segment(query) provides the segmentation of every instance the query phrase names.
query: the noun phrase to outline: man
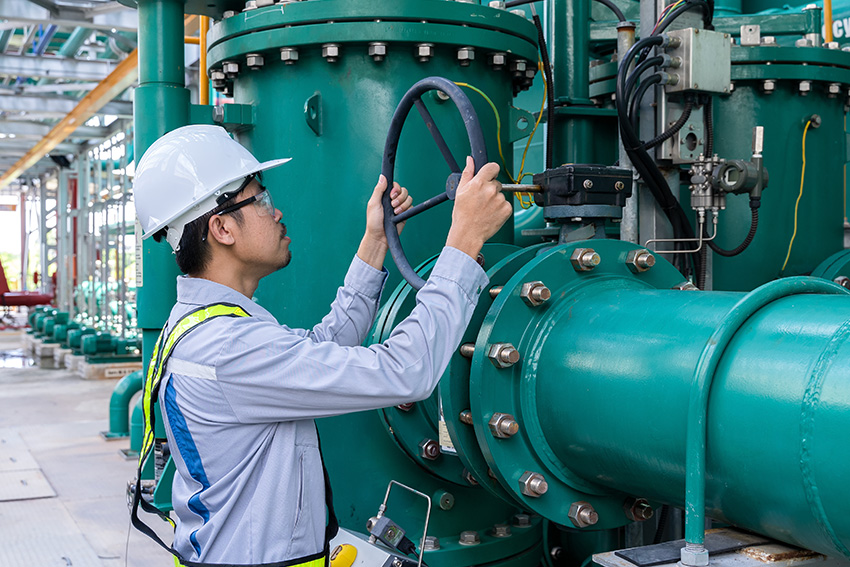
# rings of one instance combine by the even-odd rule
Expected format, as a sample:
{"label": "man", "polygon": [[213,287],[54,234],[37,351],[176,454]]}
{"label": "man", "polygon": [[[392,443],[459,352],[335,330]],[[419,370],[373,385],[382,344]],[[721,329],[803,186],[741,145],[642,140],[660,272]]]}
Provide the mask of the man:
{"label": "man", "polygon": [[[367,205],[365,234],[328,315],[312,330],[289,329],[251,299],[261,278],[287,266],[292,258],[285,226],[258,174],[287,160],[261,163],[217,126],[189,126],[170,132],[155,142],[140,161],[134,185],[137,212],[147,236],[165,237],[175,250],[178,265],[187,274],[177,280],[177,299],[163,336],[198,319],[206,305],[230,306],[236,316],[213,317],[178,338],[167,355],[158,395],[176,471],[171,499],[178,519],[173,548],[185,564],[311,566],[324,564],[326,515],[324,475],[314,419],[421,400],[429,397],[457,347],[487,278],[475,259],[484,244],[513,213],[496,180],[498,165],[488,164],[473,176],[472,159],[468,159],[457,194],[446,244],[425,286],[417,293],[418,305],[383,344],[359,347],[373,323],[386,273],[382,268],[387,252],[381,201],[387,182],[381,177]],[[409,208],[412,201],[406,190],[395,184],[390,193],[397,213]]]}

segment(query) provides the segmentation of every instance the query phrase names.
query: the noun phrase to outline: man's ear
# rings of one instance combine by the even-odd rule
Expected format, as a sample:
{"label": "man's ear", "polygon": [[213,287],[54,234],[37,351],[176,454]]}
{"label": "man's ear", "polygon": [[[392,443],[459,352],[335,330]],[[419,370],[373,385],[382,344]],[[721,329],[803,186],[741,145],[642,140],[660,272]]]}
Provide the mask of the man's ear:
{"label": "man's ear", "polygon": [[212,215],[208,222],[209,233],[208,240],[212,241],[213,240],[223,245],[232,245],[236,242],[234,236],[231,230],[233,226],[233,223],[229,222],[229,218],[218,215]]}

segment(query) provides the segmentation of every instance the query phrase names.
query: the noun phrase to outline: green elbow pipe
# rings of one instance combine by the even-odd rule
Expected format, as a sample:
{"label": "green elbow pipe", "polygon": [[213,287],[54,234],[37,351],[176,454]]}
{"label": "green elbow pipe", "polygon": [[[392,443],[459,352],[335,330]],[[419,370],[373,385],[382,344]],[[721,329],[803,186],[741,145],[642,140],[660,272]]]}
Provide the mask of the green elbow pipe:
{"label": "green elbow pipe", "polygon": [[134,395],[142,390],[144,378],[142,370],[138,370],[123,377],[116,385],[111,396],[109,409],[110,415],[108,437],[126,437],[130,435],[130,413],[129,406]]}
{"label": "green elbow pipe", "polygon": [[705,524],[705,492],[707,419],[709,394],[717,367],[731,341],[747,321],[759,310],[778,299],[799,294],[835,294],[846,295],[849,291],[836,284],[813,278],[794,277],[771,282],[748,294],[732,307],[706,343],[699,360],[691,388],[688,414],[686,454],[686,521],[685,532],[686,546],[682,554],[682,565],[705,564],[706,561],[694,563],[691,558],[709,554],[704,546]]}

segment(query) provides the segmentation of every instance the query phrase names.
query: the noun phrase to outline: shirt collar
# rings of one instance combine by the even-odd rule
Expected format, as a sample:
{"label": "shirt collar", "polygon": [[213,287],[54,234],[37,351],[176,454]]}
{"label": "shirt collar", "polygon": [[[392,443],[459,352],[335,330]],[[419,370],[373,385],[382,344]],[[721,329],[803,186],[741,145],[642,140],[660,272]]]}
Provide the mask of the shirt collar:
{"label": "shirt collar", "polygon": [[177,277],[177,302],[192,306],[203,306],[218,303],[226,303],[238,305],[252,316],[265,320],[277,322],[273,315],[261,306],[230,287],[209,280],[182,275]]}

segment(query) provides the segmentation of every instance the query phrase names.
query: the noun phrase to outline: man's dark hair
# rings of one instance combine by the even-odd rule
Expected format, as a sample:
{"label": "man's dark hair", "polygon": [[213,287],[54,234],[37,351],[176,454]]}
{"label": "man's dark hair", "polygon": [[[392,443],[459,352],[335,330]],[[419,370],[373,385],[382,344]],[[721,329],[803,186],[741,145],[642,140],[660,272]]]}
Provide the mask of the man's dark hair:
{"label": "man's dark hair", "polygon": [[[184,274],[193,275],[200,273],[206,268],[210,257],[210,249],[207,241],[208,233],[207,226],[211,217],[220,211],[236,203],[236,198],[240,191],[214,209],[191,222],[185,225],[176,255],[176,260],[179,268]],[[229,213],[238,225],[242,227],[243,221],[242,210],[238,209]],[[165,237],[166,229],[164,228],[152,237],[158,242]]]}

